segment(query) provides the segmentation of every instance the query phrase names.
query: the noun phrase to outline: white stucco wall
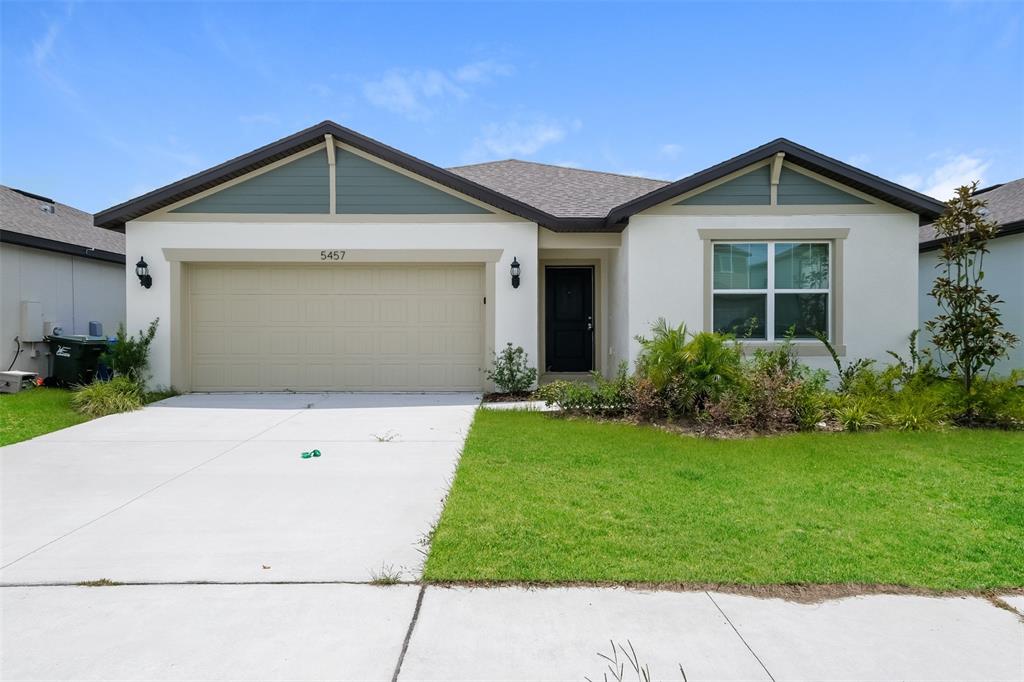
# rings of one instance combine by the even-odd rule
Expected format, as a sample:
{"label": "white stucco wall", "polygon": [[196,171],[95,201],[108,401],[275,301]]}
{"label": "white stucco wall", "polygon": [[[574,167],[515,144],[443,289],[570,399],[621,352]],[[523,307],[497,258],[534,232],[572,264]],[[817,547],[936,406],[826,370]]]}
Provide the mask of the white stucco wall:
{"label": "white stucco wall", "polygon": [[[1024,233],[996,238],[989,243],[990,251],[983,263],[985,277],[982,283],[985,289],[1000,296],[1004,302],[1001,306],[1003,325],[1024,340]],[[922,341],[928,342],[929,335],[923,325],[938,314],[938,307],[935,301],[929,294],[937,273],[938,251],[920,253],[919,292],[919,304]],[[995,366],[994,371],[1004,375],[1014,368],[1024,368],[1024,343],[1011,350],[1010,357],[1001,361]]]}
{"label": "white stucco wall", "polygon": [[[6,370],[14,355],[14,337],[20,334],[20,302],[24,300],[40,302],[44,319],[53,322],[69,334],[87,334],[89,321],[95,320],[103,323],[105,335],[112,336],[125,318],[125,270],[124,265],[3,243],[0,247],[0,287],[2,294],[0,318],[0,369]],[[22,344],[23,350],[13,368],[24,371],[33,371],[45,376],[48,371],[48,343]]]}
{"label": "white stucco wall", "polygon": [[[703,243],[697,229],[719,229],[764,230],[764,239],[773,239],[772,230],[843,228],[850,230],[844,243],[843,282],[843,334],[847,361],[861,357],[887,361],[886,350],[904,351],[908,334],[917,326],[917,215],[895,210],[891,213],[792,215],[674,215],[640,214],[630,219],[627,257],[629,274],[628,295],[629,318],[628,331],[630,360],[634,361],[639,348],[633,336],[647,333],[658,317],[665,317],[671,323],[685,322],[691,330],[702,330],[704,325],[704,282]],[[834,369],[830,357],[808,357],[804,360],[811,366]]]}
{"label": "white stucco wall", "polygon": [[[488,267],[487,320],[493,319],[493,341],[498,348],[509,342],[522,346],[532,358],[537,358],[537,280],[538,225],[519,220],[442,223],[324,222],[277,222],[269,223],[139,220],[126,225],[126,250],[130,263],[145,256],[153,279],[152,289],[141,288],[133,270],[126,273],[128,329],[139,330],[158,316],[161,321],[151,354],[151,385],[172,385],[171,336],[179,331],[171,327],[171,263],[165,256],[164,249],[226,249],[260,253],[260,260],[308,261],[312,267],[342,267],[361,258],[371,258],[373,250],[401,250],[391,262],[413,262],[424,259],[414,252],[429,251],[431,262],[445,262],[444,251],[488,250],[501,252],[497,262]],[[322,263],[317,259],[321,249],[340,249],[349,252],[342,264]],[[510,263],[515,256],[523,264],[520,288],[511,288]],[[463,256],[448,259],[467,262]],[[487,347],[488,359],[494,347]],[[296,251],[308,252],[297,256]]]}
{"label": "white stucco wall", "polygon": [[630,344],[629,271],[629,243],[630,227],[627,226],[622,234],[619,249],[610,251],[609,262],[609,273],[610,289],[608,318],[608,353],[610,361],[608,365],[611,372],[615,371],[621,362],[626,361],[632,367],[632,362],[629,354]]}

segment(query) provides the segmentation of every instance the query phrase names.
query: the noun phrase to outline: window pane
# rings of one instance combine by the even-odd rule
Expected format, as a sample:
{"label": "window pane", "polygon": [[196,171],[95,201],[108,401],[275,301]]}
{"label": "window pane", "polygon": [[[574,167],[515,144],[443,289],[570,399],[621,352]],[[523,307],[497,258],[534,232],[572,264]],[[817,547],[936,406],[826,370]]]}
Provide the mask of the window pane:
{"label": "window pane", "polygon": [[767,289],[767,244],[732,244],[718,243],[713,246],[714,262],[713,285],[715,289]]}
{"label": "window pane", "polygon": [[829,289],[829,279],[828,244],[820,243],[776,243],[775,248],[775,288],[780,289]]}
{"label": "window pane", "polygon": [[766,339],[766,304],[767,296],[763,294],[715,294],[713,298],[713,325],[716,332],[733,334],[742,338]]}
{"label": "window pane", "polygon": [[818,331],[828,334],[828,294],[776,294],[775,299],[775,322],[774,326],[776,340],[785,337],[791,327],[795,327],[795,338],[814,338],[813,332]]}

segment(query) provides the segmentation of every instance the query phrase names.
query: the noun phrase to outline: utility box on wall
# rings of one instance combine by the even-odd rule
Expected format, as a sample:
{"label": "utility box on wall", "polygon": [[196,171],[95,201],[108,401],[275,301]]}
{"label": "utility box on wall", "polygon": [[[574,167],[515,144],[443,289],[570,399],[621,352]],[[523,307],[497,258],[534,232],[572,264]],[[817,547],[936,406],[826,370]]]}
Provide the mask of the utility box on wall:
{"label": "utility box on wall", "polygon": [[44,328],[43,312],[41,303],[34,301],[21,301],[20,306],[20,327],[19,340],[22,342],[41,342],[44,338]]}

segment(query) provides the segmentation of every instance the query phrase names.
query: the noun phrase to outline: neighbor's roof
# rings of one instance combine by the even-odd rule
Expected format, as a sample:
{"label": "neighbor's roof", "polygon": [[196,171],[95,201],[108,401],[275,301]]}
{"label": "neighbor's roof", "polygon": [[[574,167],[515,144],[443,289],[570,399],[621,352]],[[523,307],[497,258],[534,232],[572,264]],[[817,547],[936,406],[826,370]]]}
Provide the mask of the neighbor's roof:
{"label": "neighbor's roof", "polygon": [[32,193],[0,185],[0,241],[26,246],[115,262],[124,263],[124,235],[94,226],[92,215],[75,208]]}
{"label": "neighbor's roof", "polygon": [[454,173],[557,216],[587,218],[604,218],[614,207],[668,185],[668,181],[510,159],[449,168]]}
{"label": "neighbor's roof", "polygon": [[[989,218],[1000,224],[999,236],[1024,232],[1024,178],[978,190],[973,196],[984,201],[989,212]],[[936,236],[935,224],[931,223],[920,227],[919,238],[920,250],[927,251],[938,248],[943,241]]]}
{"label": "neighbor's roof", "polygon": [[98,213],[95,217],[96,226],[123,231],[125,223],[246,174],[298,152],[323,143],[326,134],[353,147],[503,211],[527,219],[557,232],[622,231],[631,215],[779,153],[786,153],[786,160],[919,215],[922,223],[935,220],[945,208],[941,202],[843,163],[785,139],[780,138],[674,183],[559,167],[512,160],[445,170],[330,121],[323,122],[219,165]]}

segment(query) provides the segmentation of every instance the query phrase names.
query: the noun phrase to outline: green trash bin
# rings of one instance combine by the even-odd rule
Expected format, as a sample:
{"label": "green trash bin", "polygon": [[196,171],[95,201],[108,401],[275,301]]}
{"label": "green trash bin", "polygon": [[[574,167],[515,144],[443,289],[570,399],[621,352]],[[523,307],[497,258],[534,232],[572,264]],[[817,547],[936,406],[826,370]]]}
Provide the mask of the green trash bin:
{"label": "green trash bin", "polygon": [[47,337],[51,352],[51,370],[50,375],[57,384],[65,386],[90,383],[95,377],[100,356],[108,349],[108,341],[105,337],[81,335],[55,335]]}

